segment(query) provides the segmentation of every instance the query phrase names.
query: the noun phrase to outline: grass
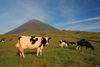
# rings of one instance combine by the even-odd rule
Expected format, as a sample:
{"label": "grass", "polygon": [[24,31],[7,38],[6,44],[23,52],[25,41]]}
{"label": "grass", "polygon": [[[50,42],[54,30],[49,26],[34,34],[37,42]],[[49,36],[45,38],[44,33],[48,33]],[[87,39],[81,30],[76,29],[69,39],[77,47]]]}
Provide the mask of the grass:
{"label": "grass", "polygon": [[[0,67],[100,67],[100,34],[91,32],[84,32],[76,31],[78,32],[68,31],[62,31],[60,32],[55,32],[43,33],[39,34],[41,33],[37,33],[29,34],[31,33],[25,34],[27,33],[21,34],[4,35],[0,35],[0,39],[3,38],[5,38],[5,42],[4,43],[0,43]],[[36,49],[32,50],[27,49],[25,50],[25,54],[26,58],[23,58],[19,57],[17,53],[17,49],[15,49],[15,43],[16,43],[19,41],[17,40],[19,36],[21,36],[22,35],[39,36],[45,37],[46,36],[50,37],[52,38],[49,43],[50,44],[49,46],[45,46],[43,50],[43,54],[42,56],[38,56],[37,58],[36,53]],[[80,40],[82,38],[83,38],[90,42],[95,48],[95,50],[94,51],[90,49],[90,48],[86,50],[84,47],[80,50],[76,50],[76,45],[74,46],[69,46],[69,48],[63,47],[65,48],[60,48],[59,46],[59,42],[61,39],[64,40],[76,42]],[[10,38],[14,38],[14,41],[10,41],[9,42]]]}

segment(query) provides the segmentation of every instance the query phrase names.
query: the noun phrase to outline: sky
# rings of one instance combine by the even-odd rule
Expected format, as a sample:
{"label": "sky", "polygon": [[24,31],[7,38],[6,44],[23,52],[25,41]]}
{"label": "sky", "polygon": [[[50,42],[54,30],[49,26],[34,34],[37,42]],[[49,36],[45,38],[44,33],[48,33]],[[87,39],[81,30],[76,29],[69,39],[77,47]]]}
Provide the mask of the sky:
{"label": "sky", "polygon": [[64,30],[81,31],[87,31],[96,32],[100,32],[100,0],[0,0],[0,34],[3,34],[16,28],[32,19],[36,19],[48,24],[60,30]]}

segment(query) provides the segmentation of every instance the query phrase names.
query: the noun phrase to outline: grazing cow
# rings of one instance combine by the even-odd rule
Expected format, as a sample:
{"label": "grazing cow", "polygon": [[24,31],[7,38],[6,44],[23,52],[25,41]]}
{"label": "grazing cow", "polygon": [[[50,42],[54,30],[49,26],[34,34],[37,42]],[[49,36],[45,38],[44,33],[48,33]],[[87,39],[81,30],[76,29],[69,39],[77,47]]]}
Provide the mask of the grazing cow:
{"label": "grazing cow", "polygon": [[14,38],[11,38],[10,41],[14,41]]}
{"label": "grazing cow", "polygon": [[71,45],[75,45],[77,43],[73,42],[70,42],[67,44]]}
{"label": "grazing cow", "polygon": [[92,48],[90,49],[94,50],[94,48],[90,43],[90,42],[84,40],[86,39],[81,39],[80,41],[77,41],[77,44],[76,49],[80,49],[80,46],[83,47],[85,46],[87,50],[87,48]]}
{"label": "grazing cow", "polygon": [[18,42],[19,41],[15,46],[16,47],[18,47],[18,51],[20,55],[20,57],[21,57],[25,58],[24,53],[24,51],[26,48],[31,49],[37,49],[37,57],[40,51],[40,55],[42,55],[42,50],[44,46],[45,48],[45,45],[49,45],[49,39],[50,39],[52,38],[44,37],[46,38],[41,37],[29,36],[22,36],[18,38]]}
{"label": "grazing cow", "polygon": [[64,48],[62,47],[64,46],[68,48],[68,45],[66,40],[60,40],[59,43],[60,43],[60,47]]}
{"label": "grazing cow", "polygon": [[4,42],[5,40],[3,37],[0,41],[0,42]]}

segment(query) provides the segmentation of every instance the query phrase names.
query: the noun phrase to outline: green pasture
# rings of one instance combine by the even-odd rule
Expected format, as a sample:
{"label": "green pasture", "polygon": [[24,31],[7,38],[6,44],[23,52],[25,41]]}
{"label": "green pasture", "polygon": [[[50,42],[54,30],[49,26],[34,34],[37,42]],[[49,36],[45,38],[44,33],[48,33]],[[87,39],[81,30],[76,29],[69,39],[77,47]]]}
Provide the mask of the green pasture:
{"label": "green pasture", "polygon": [[[4,43],[0,43],[0,67],[100,67],[100,33],[88,32],[72,31],[63,31],[65,30],[57,32],[39,33],[32,33],[34,34],[27,33],[29,34],[25,33],[6,35],[0,35],[0,39],[3,38],[5,38],[5,42]],[[36,49],[31,50],[27,49],[25,51],[25,56],[26,58],[19,57],[18,53],[17,52],[17,48],[16,50],[15,45],[18,41],[18,37],[23,35],[34,36],[38,36],[47,37],[45,36],[51,37],[51,40],[49,42],[50,45],[49,46],[45,46],[43,50],[43,54],[42,56],[38,56],[37,58],[36,54]],[[69,41],[74,42],[76,42],[80,40],[81,39],[83,38],[87,41],[89,41],[92,45],[93,46],[95,47],[95,50],[90,49],[90,48],[86,50],[85,47],[81,48],[81,50],[76,50],[76,45],[74,46],[72,45],[67,48],[66,47],[62,48],[59,47],[59,41],[62,40],[60,39]],[[14,38],[14,41],[10,41],[9,42],[10,38]]]}

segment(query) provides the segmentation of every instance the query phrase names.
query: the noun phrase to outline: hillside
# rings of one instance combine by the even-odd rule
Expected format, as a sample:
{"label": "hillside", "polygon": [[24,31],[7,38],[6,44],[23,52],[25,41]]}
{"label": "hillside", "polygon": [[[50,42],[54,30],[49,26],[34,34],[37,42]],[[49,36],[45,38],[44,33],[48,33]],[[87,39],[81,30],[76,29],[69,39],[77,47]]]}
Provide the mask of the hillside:
{"label": "hillside", "polygon": [[[24,53],[26,58],[19,57],[18,50],[19,49],[15,49],[15,45],[18,41],[18,37],[22,35],[20,34],[3,35],[0,35],[0,39],[3,38],[5,38],[5,42],[4,43],[0,43],[0,67],[100,67],[100,33],[90,32],[74,31],[68,31],[62,30],[64,31],[46,33],[45,35],[41,35],[40,33],[34,34],[35,33],[29,34],[23,34],[26,35],[31,36],[35,35],[33,36],[51,37],[50,41],[49,42],[49,46],[45,46],[43,49],[42,55],[37,57],[36,55],[37,49],[31,49],[33,50],[26,49]],[[90,48],[86,49],[85,47],[81,47],[80,50],[76,50],[77,41],[81,40],[79,39],[85,39],[85,40],[90,42],[95,48],[95,50],[93,50]],[[60,48],[60,43],[58,42],[62,39],[63,40],[67,40],[68,42],[71,41],[69,42],[74,42],[76,43],[74,47],[74,45],[70,45],[68,48],[64,47],[65,48]],[[14,38],[14,41],[8,41],[12,38]]]}
{"label": "hillside", "polygon": [[10,34],[23,33],[29,33],[38,32],[42,32],[53,31],[57,31],[59,30],[45,23],[35,19],[31,20],[30,20],[17,28],[10,31],[4,34]]}

